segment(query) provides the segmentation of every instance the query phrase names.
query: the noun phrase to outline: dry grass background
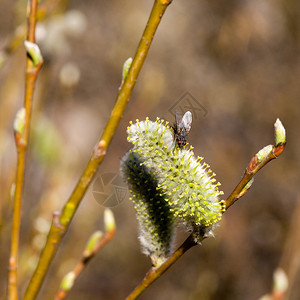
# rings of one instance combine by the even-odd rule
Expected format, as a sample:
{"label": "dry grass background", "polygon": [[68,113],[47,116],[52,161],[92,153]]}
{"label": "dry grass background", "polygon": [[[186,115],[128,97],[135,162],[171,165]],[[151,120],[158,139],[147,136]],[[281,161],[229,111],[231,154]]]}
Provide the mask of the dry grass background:
{"label": "dry grass background", "polygon": [[[195,116],[189,141],[216,173],[225,195],[229,194],[239,180],[250,158],[262,147],[273,142],[273,124],[278,116],[286,127],[288,143],[285,152],[279,159],[272,162],[257,175],[251,190],[226,213],[216,233],[216,238],[205,240],[202,247],[194,247],[161,278],[142,295],[140,299],[257,299],[272,288],[272,272],[279,264],[283,266],[296,286],[299,279],[292,272],[293,259],[300,259],[300,245],[295,232],[291,233],[292,218],[299,202],[299,171],[300,65],[299,60],[300,38],[299,1],[243,0],[182,1],[174,0],[166,12],[123,118],[98,175],[109,172],[118,173],[120,160],[130,146],[126,140],[126,128],[130,120],[161,117],[173,122],[169,109],[187,91],[208,110],[208,114]],[[68,3],[65,13],[55,13],[39,25],[39,43],[45,58],[45,64],[39,76],[34,105],[31,139],[25,185],[21,239],[20,265],[21,291],[25,289],[46,234],[52,211],[59,210],[72,190],[88,159],[92,149],[110,115],[120,82],[122,64],[129,56],[133,56],[150,11],[153,1],[72,1]],[[68,299],[123,299],[143,277],[151,262],[140,252],[137,237],[137,226],[132,203],[127,198],[113,209],[117,223],[117,235],[92,261],[78,279]],[[25,50],[21,47],[8,57],[0,72],[0,266],[0,298],[5,296],[12,207],[9,190],[15,174],[16,154],[12,131],[14,115],[23,102]],[[102,221],[103,208],[94,199],[90,188],[57,254],[38,299],[52,299],[62,276],[74,266],[90,234],[103,226]],[[25,17],[25,1],[0,0],[0,46],[4,44]],[[290,299],[299,299],[299,293],[295,288]],[[184,238],[185,232],[179,232],[178,243]],[[62,74],[71,69],[64,80]],[[73,83],[68,80],[76,75]]]}

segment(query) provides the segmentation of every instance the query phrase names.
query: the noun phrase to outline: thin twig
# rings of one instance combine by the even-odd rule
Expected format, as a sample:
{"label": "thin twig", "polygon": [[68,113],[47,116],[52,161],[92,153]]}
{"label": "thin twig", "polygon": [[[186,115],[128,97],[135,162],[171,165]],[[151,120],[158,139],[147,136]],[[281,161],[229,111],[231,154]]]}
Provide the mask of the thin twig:
{"label": "thin twig", "polygon": [[[274,146],[268,155],[261,161],[258,160],[258,155],[256,154],[251,160],[242,179],[231,194],[228,197],[225,201],[225,211],[237,200],[243,196],[250,188],[246,188],[248,183],[252,180],[253,176],[271,160],[278,157],[283,151],[285,147],[285,143],[281,143],[276,146]],[[197,244],[193,238],[193,232],[183,243],[163,264],[156,268],[152,267],[148,272],[142,281],[131,293],[125,300],[131,300],[135,299],[151,284],[157,279],[172,265],[189,249]],[[202,240],[203,240],[207,237],[203,233]]]}
{"label": "thin twig", "polygon": [[131,300],[135,299],[151,284],[157,279],[166,271],[188,250],[192,247],[198,244],[194,242],[194,240],[191,234],[176,251],[161,265],[158,267],[152,267],[148,272],[141,283],[136,287],[126,299],[127,300]]}
{"label": "thin twig", "polygon": [[[15,186],[13,214],[13,222],[11,236],[11,249],[9,263],[8,290],[8,299],[13,300],[18,299],[18,293],[17,289],[18,283],[17,279],[18,259],[19,238],[21,217],[21,207],[25,165],[26,152],[28,141],[30,125],[32,105],[33,95],[36,79],[43,62],[42,59],[38,65],[34,65],[32,59],[28,57],[26,64],[25,92],[24,105],[25,110],[24,125],[22,136],[15,132],[15,138],[18,158],[17,159],[17,166]],[[29,5],[28,26],[27,41],[34,43],[35,41],[36,14],[37,10],[37,0],[28,1]]]}
{"label": "thin twig", "polygon": [[[19,49],[23,42],[26,37],[27,31],[27,25],[24,21],[24,23],[17,27],[12,35],[8,38],[6,42],[0,51],[0,70],[8,57],[8,56],[14,52],[18,49]],[[43,3],[39,5],[36,15],[36,20],[39,21],[43,20],[48,16],[51,14],[51,13],[58,5],[63,0],[47,0],[49,1]]]}
{"label": "thin twig", "polygon": [[278,157],[283,151],[285,147],[285,144],[281,144],[277,146],[273,146],[272,150],[259,164],[258,162],[257,155],[254,156],[251,160],[248,166],[245,171],[245,173],[243,177],[239,183],[233,191],[225,201],[225,204],[226,210],[233,204],[242,196],[245,194],[240,195],[246,185],[248,184],[255,174],[269,162],[274,159]]}
{"label": "thin twig", "polygon": [[104,159],[108,147],[113,137],[125,109],[128,102],[138,76],[145,60],[155,33],[163,15],[171,0],[155,0],[153,7],[130,69],[123,85],[118,94],[115,105],[113,109],[109,120],[99,141],[96,145],[89,161],[85,169],[73,191],[60,213],[54,213],[53,220],[47,239],[46,244],[41,254],[38,264],[25,293],[24,300],[28,300],[35,299],[37,295],[57,249],[63,237],[67,230],[72,219],[75,214],[80,203],[86,191],[89,186],[98,167]]}
{"label": "thin twig", "polygon": [[104,235],[99,231],[94,233],[89,240],[85,249],[82,255],[81,259],[74,269],[65,276],[57,293],[54,300],[60,300],[65,298],[70,290],[73,286],[75,281],[83,270],[87,265],[92,258],[96,255],[98,251],[114,237],[115,233],[115,227],[114,218],[110,210],[106,209],[106,212],[104,213],[105,225],[108,229]]}

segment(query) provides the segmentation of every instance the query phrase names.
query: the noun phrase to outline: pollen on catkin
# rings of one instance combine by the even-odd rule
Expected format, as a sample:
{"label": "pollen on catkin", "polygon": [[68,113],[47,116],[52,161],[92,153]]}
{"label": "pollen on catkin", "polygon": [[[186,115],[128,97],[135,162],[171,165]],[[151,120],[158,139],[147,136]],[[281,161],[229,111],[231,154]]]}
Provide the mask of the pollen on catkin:
{"label": "pollen on catkin", "polygon": [[201,163],[203,158],[195,157],[191,147],[188,149],[180,149],[176,146],[171,128],[163,123],[165,122],[158,118],[155,122],[148,120],[140,121],[128,127],[128,141],[134,145],[131,151],[137,154],[144,165],[148,168],[150,173],[158,180],[158,190],[165,195],[165,199],[169,205],[174,217],[186,224],[188,228],[197,228],[210,227],[220,220],[224,209],[224,203],[219,200],[219,195],[224,193],[218,190],[220,183],[215,183],[214,174],[206,163]]}

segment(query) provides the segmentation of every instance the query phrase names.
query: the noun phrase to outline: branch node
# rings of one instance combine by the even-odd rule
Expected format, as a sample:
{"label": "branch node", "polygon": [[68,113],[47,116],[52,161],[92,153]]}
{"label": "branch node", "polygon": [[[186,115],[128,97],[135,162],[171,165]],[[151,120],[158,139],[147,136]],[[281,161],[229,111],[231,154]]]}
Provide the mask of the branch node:
{"label": "branch node", "polygon": [[58,212],[54,212],[53,215],[53,223],[54,227],[58,228],[62,230],[65,230],[65,226],[60,222],[60,213]]}
{"label": "branch node", "polygon": [[15,257],[10,257],[9,262],[9,271],[13,271],[17,270],[17,261]]}
{"label": "branch node", "polygon": [[282,152],[284,151],[286,143],[282,143],[280,144],[275,147],[274,146],[273,153],[275,157],[276,158],[281,155]]}
{"label": "branch node", "polygon": [[256,154],[255,157],[254,155],[249,163],[247,169],[246,167],[246,172],[251,174],[254,170],[256,167],[258,163],[258,158]]}
{"label": "branch node", "polygon": [[106,152],[107,144],[104,140],[100,140],[99,142],[94,149],[94,157],[96,158],[100,158],[102,156],[106,155]]}

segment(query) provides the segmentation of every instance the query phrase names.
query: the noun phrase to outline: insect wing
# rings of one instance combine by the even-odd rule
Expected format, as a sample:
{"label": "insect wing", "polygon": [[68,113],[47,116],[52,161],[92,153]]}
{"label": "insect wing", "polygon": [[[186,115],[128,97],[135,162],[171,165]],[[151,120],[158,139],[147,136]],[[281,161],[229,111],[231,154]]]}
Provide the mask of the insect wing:
{"label": "insect wing", "polygon": [[182,130],[183,126],[182,121],[182,117],[180,113],[181,112],[176,111],[175,118],[175,123],[174,127],[175,127],[177,133],[178,133]]}
{"label": "insect wing", "polygon": [[189,132],[191,128],[192,120],[192,115],[190,111],[187,111],[182,118],[180,122],[181,124],[180,128],[184,128],[187,133],[189,133]]}

